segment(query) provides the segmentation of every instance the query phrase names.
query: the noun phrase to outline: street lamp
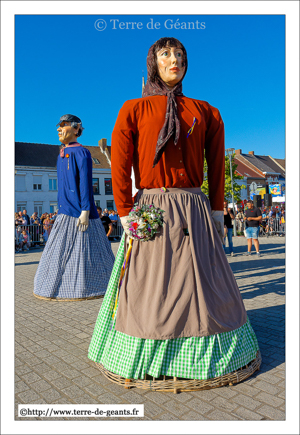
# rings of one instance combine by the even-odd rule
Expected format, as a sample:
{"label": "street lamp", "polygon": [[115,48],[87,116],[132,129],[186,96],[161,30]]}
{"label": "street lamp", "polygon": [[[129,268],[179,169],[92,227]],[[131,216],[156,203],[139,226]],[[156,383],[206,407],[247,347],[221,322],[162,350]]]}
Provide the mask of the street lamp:
{"label": "street lamp", "polygon": [[[232,195],[232,199],[233,213],[235,217],[235,205],[234,201],[233,184],[232,166],[232,157],[234,154],[235,150],[234,148],[230,148],[225,150],[227,157],[229,157],[230,165],[230,175],[231,179]],[[234,223],[233,227],[234,231],[234,236],[237,236],[235,220]]]}

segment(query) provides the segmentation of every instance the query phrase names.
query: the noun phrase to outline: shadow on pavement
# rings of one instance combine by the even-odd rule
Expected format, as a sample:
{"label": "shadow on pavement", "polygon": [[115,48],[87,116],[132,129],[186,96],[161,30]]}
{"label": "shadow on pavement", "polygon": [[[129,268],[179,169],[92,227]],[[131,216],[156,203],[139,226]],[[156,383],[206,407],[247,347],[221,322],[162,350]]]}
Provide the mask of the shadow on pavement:
{"label": "shadow on pavement", "polygon": [[285,362],[285,305],[276,305],[278,306],[256,309],[247,311],[248,316],[257,338],[262,356],[262,365],[260,370],[254,377],[259,375],[261,373],[266,372],[280,365]]}

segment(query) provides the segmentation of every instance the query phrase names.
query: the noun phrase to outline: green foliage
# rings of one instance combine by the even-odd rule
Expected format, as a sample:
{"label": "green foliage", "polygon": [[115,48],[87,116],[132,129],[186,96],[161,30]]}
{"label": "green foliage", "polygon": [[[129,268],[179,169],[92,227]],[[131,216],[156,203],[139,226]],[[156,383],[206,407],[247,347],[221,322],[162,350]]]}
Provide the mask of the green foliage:
{"label": "green foliage", "polygon": [[[230,166],[230,162],[229,157],[225,156],[225,180],[224,195],[224,199],[228,200],[228,202],[232,202],[232,188],[231,183]],[[238,165],[234,163],[234,156],[233,154],[232,159],[233,186],[234,199],[236,203],[237,202],[241,201],[240,191],[244,188],[246,188],[246,185],[240,185],[234,180],[240,180],[244,178],[235,172]],[[207,177],[207,162],[204,158],[204,180],[201,188],[204,194],[209,198],[209,187]]]}

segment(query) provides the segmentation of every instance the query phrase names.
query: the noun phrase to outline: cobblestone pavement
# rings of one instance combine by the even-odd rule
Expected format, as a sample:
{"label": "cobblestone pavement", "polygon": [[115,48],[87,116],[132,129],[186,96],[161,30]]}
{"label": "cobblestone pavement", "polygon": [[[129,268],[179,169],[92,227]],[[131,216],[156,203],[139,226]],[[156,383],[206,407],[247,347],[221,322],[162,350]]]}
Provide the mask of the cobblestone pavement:
{"label": "cobblestone pavement", "polygon": [[[16,254],[15,281],[15,393],[16,413],[18,404],[144,404],[144,420],[285,420],[285,248],[285,238],[281,237],[260,238],[261,255],[259,259],[253,251],[251,258],[242,255],[246,250],[246,240],[242,237],[234,237],[236,257],[227,257],[238,283],[249,317],[258,339],[263,360],[261,370],[242,383],[211,390],[174,394],[135,389],[128,390],[107,380],[87,357],[88,348],[102,299],[73,302],[50,302],[38,299],[33,296],[33,280],[43,248],[34,248],[29,251]],[[118,248],[118,242],[112,244],[115,255]]]}

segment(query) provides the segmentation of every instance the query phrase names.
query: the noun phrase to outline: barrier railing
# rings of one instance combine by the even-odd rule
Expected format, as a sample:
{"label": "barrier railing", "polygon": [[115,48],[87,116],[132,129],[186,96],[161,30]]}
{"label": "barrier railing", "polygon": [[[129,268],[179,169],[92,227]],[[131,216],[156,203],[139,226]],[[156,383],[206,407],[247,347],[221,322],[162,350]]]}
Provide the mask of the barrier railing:
{"label": "barrier railing", "polygon": [[[275,234],[284,235],[285,233],[285,223],[286,222],[282,223],[282,218],[264,218],[260,224],[260,236],[264,236],[264,235],[268,236],[277,235]],[[235,223],[238,232],[244,232],[245,228],[245,220],[238,219],[237,218]]]}
{"label": "barrier railing", "polygon": [[31,224],[33,225],[18,225],[15,229],[15,240],[16,244],[19,244],[20,240],[20,234],[21,234],[23,230],[25,230],[29,236],[29,242],[32,244],[43,244],[49,235],[52,228],[53,224],[47,224],[48,230],[45,230],[43,225]]}
{"label": "barrier railing", "polygon": [[115,226],[113,223],[113,230],[110,236],[110,238],[116,238],[120,239],[122,236],[124,230],[121,224],[122,223],[118,221]]}

